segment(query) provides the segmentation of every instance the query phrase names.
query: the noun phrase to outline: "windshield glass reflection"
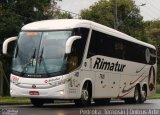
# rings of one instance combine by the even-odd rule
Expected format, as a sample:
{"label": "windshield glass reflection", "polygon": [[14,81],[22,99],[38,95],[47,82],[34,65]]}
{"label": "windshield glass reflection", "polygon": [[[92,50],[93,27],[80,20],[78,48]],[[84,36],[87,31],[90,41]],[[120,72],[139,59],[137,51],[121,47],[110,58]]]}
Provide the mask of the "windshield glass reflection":
{"label": "windshield glass reflection", "polygon": [[67,40],[71,35],[72,31],[66,30],[68,31],[59,31],[39,32],[21,32],[19,35],[19,39],[18,39],[14,57],[13,60],[13,65],[12,70],[16,72],[27,74],[48,74],[53,73],[60,72],[65,70],[66,63],[65,54],[65,45]]}

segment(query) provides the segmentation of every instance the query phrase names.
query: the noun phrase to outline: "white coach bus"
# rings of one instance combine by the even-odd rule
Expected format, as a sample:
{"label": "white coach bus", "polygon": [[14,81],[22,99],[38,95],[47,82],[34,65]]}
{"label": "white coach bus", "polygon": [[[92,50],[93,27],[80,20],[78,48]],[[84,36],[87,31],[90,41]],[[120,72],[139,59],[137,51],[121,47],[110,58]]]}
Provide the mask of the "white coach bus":
{"label": "white coach bus", "polygon": [[92,98],[96,104],[104,104],[109,103],[111,98],[123,99],[127,103],[143,103],[146,99],[146,97],[155,93],[156,87],[156,74],[157,70],[156,49],[153,45],[148,44],[138,40],[125,34],[110,28],[91,21],[74,19],[60,19],[58,20],[48,20],[35,22],[25,25],[21,30],[18,37],[11,37],[6,40],[3,45],[3,53],[7,55],[7,49],[8,43],[14,40],[17,40],[17,44],[15,48],[13,59],[12,72],[10,78],[10,93],[12,97],[26,97],[30,98],[33,105],[36,106],[41,106],[49,101],[59,99],[74,100],[75,104],[79,106],[87,106],[91,104]]}

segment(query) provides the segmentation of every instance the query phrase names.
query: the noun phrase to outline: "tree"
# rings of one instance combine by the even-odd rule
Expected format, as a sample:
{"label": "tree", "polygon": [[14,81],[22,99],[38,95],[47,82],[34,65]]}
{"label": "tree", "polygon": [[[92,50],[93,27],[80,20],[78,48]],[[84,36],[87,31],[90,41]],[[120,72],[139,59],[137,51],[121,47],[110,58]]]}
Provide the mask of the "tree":
{"label": "tree", "polygon": [[20,29],[22,25],[22,22],[19,16],[19,15],[16,14],[9,9],[7,9],[3,10],[5,9],[1,10],[0,21],[0,46],[2,46],[2,44],[5,39],[6,38],[17,35],[17,34]]}
{"label": "tree", "polygon": [[114,16],[112,12],[113,8],[112,10],[111,5],[108,4],[110,3],[106,0],[100,0],[100,1],[91,6],[90,7],[89,9],[85,9],[81,11],[81,17],[84,19],[92,20],[92,21],[103,24],[104,25],[108,26],[113,28],[114,26],[114,21],[113,23],[114,17]]}
{"label": "tree", "polygon": [[61,17],[67,18],[69,17],[64,17],[64,15],[65,14],[61,12],[57,6],[57,4],[56,0],[13,0],[12,4],[12,8],[16,13],[17,14],[18,14],[24,18],[24,23],[26,23],[34,21],[46,19],[50,19],[61,18]]}
{"label": "tree", "polygon": [[157,20],[153,21],[147,21],[143,24],[145,24],[145,28],[146,34],[149,40],[149,43],[154,44],[152,45],[160,46],[160,20]]}
{"label": "tree", "polygon": [[[147,41],[145,34],[143,21],[143,17],[140,14],[139,8],[136,6],[134,1],[130,0],[117,0],[117,8],[118,16],[117,14],[118,20],[118,30],[134,37],[143,41]],[[81,17],[84,19],[86,19],[94,21],[110,27],[113,28],[114,28],[114,0],[100,0],[100,1],[91,6],[89,9],[85,9],[81,11]]]}

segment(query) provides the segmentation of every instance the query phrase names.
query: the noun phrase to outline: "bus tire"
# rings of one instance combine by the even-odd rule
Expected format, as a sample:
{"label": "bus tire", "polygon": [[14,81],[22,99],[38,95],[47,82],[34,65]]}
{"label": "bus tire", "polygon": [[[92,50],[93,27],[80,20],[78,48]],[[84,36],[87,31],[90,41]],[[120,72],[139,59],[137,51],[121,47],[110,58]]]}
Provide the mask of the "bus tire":
{"label": "bus tire", "polygon": [[144,103],[145,100],[146,102],[147,94],[147,86],[144,85],[142,88],[141,94],[140,103]]}
{"label": "bus tire", "polygon": [[88,86],[92,84],[90,84],[87,82],[86,82],[83,87],[82,90],[81,94],[81,98],[79,99],[74,100],[76,106],[81,107],[86,107],[91,105],[91,93],[90,89],[91,91],[91,86]]}
{"label": "bus tire", "polygon": [[134,94],[133,103],[140,103],[141,94],[140,91],[140,87],[138,87],[138,84],[135,88]]}
{"label": "bus tire", "polygon": [[32,104],[36,107],[42,107],[44,103],[44,100],[43,99],[31,98],[30,100]]}
{"label": "bus tire", "polygon": [[95,104],[98,105],[105,105],[110,103],[111,98],[107,98],[105,99],[94,99]]}
{"label": "bus tire", "polygon": [[140,103],[141,94],[140,91],[140,87],[139,89],[138,85],[135,87],[134,96],[133,98],[126,98],[124,99],[125,103],[130,104],[135,104]]}

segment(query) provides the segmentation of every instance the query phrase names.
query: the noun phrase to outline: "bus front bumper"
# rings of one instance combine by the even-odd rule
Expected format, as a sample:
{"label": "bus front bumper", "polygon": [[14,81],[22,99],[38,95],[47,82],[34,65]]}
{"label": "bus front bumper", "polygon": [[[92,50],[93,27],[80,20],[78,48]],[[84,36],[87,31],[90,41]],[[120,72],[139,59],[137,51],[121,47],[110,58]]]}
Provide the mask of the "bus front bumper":
{"label": "bus front bumper", "polygon": [[70,94],[70,89],[68,89],[67,84],[63,84],[58,86],[46,89],[39,89],[33,88],[35,89],[31,88],[30,89],[28,88],[23,88],[19,87],[12,83],[11,82],[10,95],[13,97],[20,97],[35,98],[53,99],[77,99],[77,92],[76,88],[74,92],[72,91],[74,90],[73,88],[71,93]]}

